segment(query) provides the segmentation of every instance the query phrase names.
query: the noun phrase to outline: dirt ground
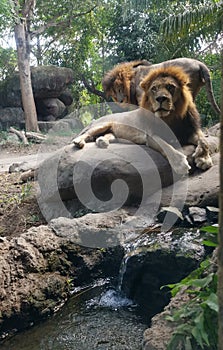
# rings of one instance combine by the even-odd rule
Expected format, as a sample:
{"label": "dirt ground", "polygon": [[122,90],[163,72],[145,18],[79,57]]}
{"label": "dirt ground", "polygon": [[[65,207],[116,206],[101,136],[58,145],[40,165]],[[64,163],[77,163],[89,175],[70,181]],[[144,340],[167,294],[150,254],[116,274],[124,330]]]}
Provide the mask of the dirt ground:
{"label": "dirt ground", "polygon": [[[7,236],[17,236],[26,231],[29,227],[38,226],[46,223],[46,222],[39,208],[36,196],[36,184],[33,180],[26,183],[19,182],[20,173],[11,173],[7,172],[0,172],[0,237]],[[37,154],[41,146],[38,144],[32,144],[25,146],[21,144],[9,145],[0,146],[0,159],[8,159],[20,156],[35,154]],[[44,145],[44,150],[49,151],[54,151],[64,145],[69,144],[68,140],[66,138],[50,144],[45,147]]]}

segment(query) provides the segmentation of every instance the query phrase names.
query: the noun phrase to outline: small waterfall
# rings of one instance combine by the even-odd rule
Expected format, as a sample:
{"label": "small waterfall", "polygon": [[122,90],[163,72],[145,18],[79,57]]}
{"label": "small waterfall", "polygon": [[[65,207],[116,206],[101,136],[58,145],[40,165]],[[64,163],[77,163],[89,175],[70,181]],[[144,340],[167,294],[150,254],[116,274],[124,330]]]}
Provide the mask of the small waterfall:
{"label": "small waterfall", "polygon": [[123,257],[119,271],[119,275],[118,280],[117,289],[120,293],[122,291],[122,287],[124,276],[126,272],[127,266],[128,261],[130,257],[128,254],[124,254],[126,255]]}

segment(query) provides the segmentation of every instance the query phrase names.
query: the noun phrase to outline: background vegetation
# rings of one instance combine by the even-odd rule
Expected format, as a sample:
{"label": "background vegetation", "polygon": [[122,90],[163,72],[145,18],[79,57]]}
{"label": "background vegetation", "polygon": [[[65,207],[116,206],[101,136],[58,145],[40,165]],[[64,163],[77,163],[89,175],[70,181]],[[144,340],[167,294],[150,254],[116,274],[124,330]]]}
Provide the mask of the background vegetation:
{"label": "background vegetation", "polygon": [[[27,31],[30,35],[31,64],[38,65],[43,65],[53,64],[72,68],[75,73],[75,82],[72,87],[74,99],[74,108],[78,108],[84,105],[98,103],[103,101],[101,82],[104,73],[119,62],[137,59],[146,59],[154,63],[177,57],[191,57],[199,59],[206,63],[211,70],[215,95],[218,102],[220,101],[220,74],[221,20],[217,21],[216,12],[220,11],[217,6],[220,2],[212,0],[204,1],[191,0],[187,3],[183,1],[157,1],[105,0],[99,1],[95,0],[81,1],[50,0],[46,2],[42,0],[37,0],[32,15],[29,20]],[[0,26],[2,38],[0,49],[0,80],[13,73],[17,66],[16,51],[7,44],[8,40],[7,34],[13,35],[15,26],[24,11],[26,3],[31,3],[33,0],[2,0],[0,7]],[[197,99],[198,108],[206,125],[216,119],[206,98],[206,93],[204,88]],[[191,25],[191,21],[201,12],[212,7],[212,13]],[[214,4],[214,28],[207,23],[213,13]]]}

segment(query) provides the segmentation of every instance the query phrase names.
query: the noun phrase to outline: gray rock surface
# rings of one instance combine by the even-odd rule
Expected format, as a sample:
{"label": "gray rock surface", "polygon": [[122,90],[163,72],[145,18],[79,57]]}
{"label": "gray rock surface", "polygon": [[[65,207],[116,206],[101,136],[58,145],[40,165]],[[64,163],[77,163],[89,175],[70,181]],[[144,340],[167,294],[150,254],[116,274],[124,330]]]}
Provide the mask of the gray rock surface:
{"label": "gray rock surface", "polygon": [[[49,205],[45,211],[48,220],[54,217],[72,215],[64,207],[64,203],[75,199],[75,210],[77,209],[76,205],[86,207],[94,211],[110,211],[119,208],[125,204],[131,204],[135,205],[140,202],[144,205],[151,194],[164,187],[173,183],[173,177],[168,162],[158,153],[146,147],[141,147],[137,145],[119,144],[111,144],[108,149],[100,149],[94,143],[90,143],[82,150],[78,150],[74,145],[69,145],[60,150],[50,158],[43,162],[38,171],[38,181],[40,189],[39,203],[41,208],[45,205]],[[49,208],[52,203],[58,204],[58,212],[51,213]]]}
{"label": "gray rock surface", "polygon": [[[67,88],[73,81],[73,71],[68,68],[52,66],[39,66],[31,68],[31,75],[34,97],[36,99],[54,98],[58,98]],[[0,106],[5,107],[21,107],[21,93],[20,88],[19,75],[15,74],[14,76],[5,81],[0,90]]]}
{"label": "gray rock surface", "polygon": [[[108,149],[100,149],[93,143],[88,143],[81,151],[73,145],[69,145],[61,149],[40,165],[38,173],[38,180],[40,189],[39,204],[47,220],[61,216],[72,217],[77,210],[83,207],[97,212],[108,211],[127,205],[151,207],[174,206],[182,210],[184,203],[188,206],[215,206],[218,197],[219,183],[218,171],[219,157],[218,153],[213,153],[214,167],[204,172],[194,169],[192,174],[185,178],[181,178],[172,172],[167,160],[157,152],[145,146],[119,143],[111,144]],[[217,150],[218,139],[210,136],[210,144],[213,152]],[[194,147],[189,146],[184,149],[190,162]],[[65,205],[69,202],[70,209]],[[71,202],[73,200],[73,209]],[[41,151],[39,157],[41,158]]]}
{"label": "gray rock surface", "polygon": [[22,122],[24,122],[24,113],[21,107],[9,107],[5,108],[0,108],[0,130],[5,130],[9,129],[10,126],[19,127],[20,127]]}
{"label": "gray rock surface", "polygon": [[62,118],[67,112],[66,107],[62,101],[61,101],[57,98],[46,98],[42,99],[36,99],[36,105],[38,117],[39,120],[52,121],[57,120],[55,119]]}

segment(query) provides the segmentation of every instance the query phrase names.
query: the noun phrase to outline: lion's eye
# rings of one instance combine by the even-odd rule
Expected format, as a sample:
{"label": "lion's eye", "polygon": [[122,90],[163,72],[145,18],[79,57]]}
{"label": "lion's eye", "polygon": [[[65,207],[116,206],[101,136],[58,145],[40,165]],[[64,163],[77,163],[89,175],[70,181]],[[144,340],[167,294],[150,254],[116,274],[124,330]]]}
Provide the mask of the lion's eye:
{"label": "lion's eye", "polygon": [[172,96],[174,94],[175,90],[175,86],[172,84],[168,84],[166,87],[167,89],[171,94]]}
{"label": "lion's eye", "polygon": [[150,90],[154,93],[157,91],[157,87],[156,86],[152,86]]}

